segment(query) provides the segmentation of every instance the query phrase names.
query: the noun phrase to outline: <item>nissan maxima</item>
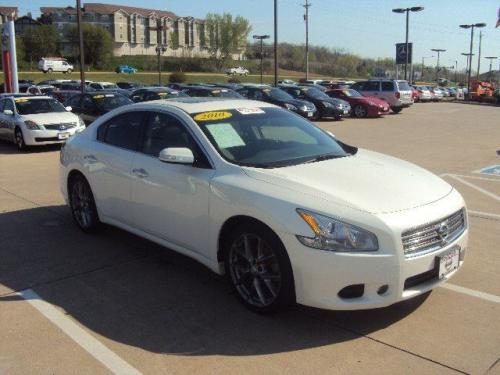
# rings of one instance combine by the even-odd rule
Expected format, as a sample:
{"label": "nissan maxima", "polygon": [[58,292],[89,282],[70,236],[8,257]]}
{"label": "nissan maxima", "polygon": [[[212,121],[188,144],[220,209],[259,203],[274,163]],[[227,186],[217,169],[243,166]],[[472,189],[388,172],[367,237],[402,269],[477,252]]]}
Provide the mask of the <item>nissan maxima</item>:
{"label": "nissan maxima", "polygon": [[441,178],[411,163],[375,152],[347,145],[299,115],[269,103],[247,100],[178,98],[123,106],[100,117],[81,133],[69,139],[61,152],[60,187],[77,225],[85,232],[94,232],[104,223],[116,226],[193,258],[219,274],[225,274],[238,299],[254,312],[265,313],[285,308],[295,302],[324,309],[349,310],[384,307],[425,293],[451,278],[463,264],[468,235],[467,211],[461,195]]}

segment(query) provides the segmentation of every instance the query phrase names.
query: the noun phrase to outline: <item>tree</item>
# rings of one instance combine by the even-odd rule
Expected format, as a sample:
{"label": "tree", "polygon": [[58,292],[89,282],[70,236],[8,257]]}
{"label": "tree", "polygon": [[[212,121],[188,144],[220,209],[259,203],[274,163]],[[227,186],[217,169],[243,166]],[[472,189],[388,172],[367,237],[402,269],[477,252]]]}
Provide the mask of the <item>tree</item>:
{"label": "tree", "polygon": [[205,24],[206,29],[204,37],[208,37],[206,44],[211,57],[214,61],[217,68],[220,71],[227,61],[231,59],[234,53],[240,53],[246,48],[246,41],[251,29],[250,24],[248,20],[240,16],[233,18],[231,14],[225,13],[221,15],[209,13],[206,17]]}
{"label": "tree", "polygon": [[[84,50],[85,63],[93,66],[97,68],[103,67],[113,53],[113,47],[114,43],[111,34],[102,27],[86,23],[82,23],[83,42]],[[79,43],[78,30],[77,26],[73,25],[68,31],[68,38],[74,46],[75,56],[78,56]]]}
{"label": "tree", "polygon": [[27,28],[24,32],[21,38],[25,51],[25,57],[31,64],[34,60],[38,61],[41,57],[56,55],[58,51],[59,37],[56,27],[52,25],[39,25],[41,26]]}
{"label": "tree", "polygon": [[179,48],[179,32],[177,31],[173,31],[169,34],[170,46],[171,48],[175,50]]}

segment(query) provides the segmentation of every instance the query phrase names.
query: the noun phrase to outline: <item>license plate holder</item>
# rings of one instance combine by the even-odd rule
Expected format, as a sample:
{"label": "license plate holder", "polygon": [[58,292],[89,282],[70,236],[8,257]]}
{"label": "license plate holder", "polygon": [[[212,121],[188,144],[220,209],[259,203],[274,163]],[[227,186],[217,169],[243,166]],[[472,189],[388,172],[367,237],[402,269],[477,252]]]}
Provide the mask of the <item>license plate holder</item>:
{"label": "license plate holder", "polygon": [[459,268],[460,250],[460,246],[455,246],[450,249],[439,255],[437,258],[439,266],[439,279],[445,278],[449,274]]}
{"label": "license plate holder", "polygon": [[313,112],[307,112],[307,117],[313,117]]}
{"label": "license plate holder", "polygon": [[70,133],[68,132],[64,132],[66,133],[59,133],[58,135],[58,139],[62,140],[67,139],[70,137]]}

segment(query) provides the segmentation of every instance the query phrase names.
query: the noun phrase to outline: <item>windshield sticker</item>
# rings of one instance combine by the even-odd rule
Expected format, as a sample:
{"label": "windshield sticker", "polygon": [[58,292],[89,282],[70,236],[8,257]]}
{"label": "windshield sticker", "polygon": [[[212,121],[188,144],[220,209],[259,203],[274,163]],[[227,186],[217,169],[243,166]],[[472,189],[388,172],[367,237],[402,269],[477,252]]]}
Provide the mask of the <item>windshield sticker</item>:
{"label": "windshield sticker", "polygon": [[213,90],[211,91],[213,94],[217,94],[221,92],[221,90]]}
{"label": "windshield sticker", "polygon": [[92,97],[94,98],[92,99],[101,99],[105,97],[104,95],[97,95]]}
{"label": "windshield sticker", "polygon": [[238,146],[244,146],[245,144],[242,139],[230,123],[219,123],[207,125],[207,128],[217,144],[221,149],[225,149]]}
{"label": "windshield sticker", "polygon": [[106,94],[105,97],[114,97],[114,95],[112,94]]}
{"label": "windshield sticker", "polygon": [[160,96],[166,96],[169,94],[165,92],[161,92],[157,94]]}
{"label": "windshield sticker", "polygon": [[212,112],[206,112],[198,114],[194,116],[194,120],[197,121],[213,121],[225,119],[232,117],[232,115],[230,112],[222,111],[216,111]]}
{"label": "windshield sticker", "polygon": [[28,102],[28,99],[15,99],[15,102],[18,103],[23,103]]}
{"label": "windshield sticker", "polygon": [[236,111],[243,115],[260,114],[265,114],[265,113],[262,109],[258,108],[237,108]]}
{"label": "windshield sticker", "polygon": [[268,88],[265,89],[264,89],[261,91],[268,93],[272,90]]}

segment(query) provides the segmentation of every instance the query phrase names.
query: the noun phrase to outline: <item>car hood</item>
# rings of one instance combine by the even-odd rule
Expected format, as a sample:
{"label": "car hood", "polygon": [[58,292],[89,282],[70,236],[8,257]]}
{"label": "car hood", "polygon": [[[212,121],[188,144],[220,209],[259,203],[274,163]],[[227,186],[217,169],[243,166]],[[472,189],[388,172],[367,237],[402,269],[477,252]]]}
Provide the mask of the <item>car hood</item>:
{"label": "car hood", "polygon": [[58,113],[51,112],[53,113],[32,114],[26,115],[22,115],[23,120],[30,120],[36,123],[41,125],[59,123],[77,122],[77,116],[70,112],[56,112]]}
{"label": "car hood", "polygon": [[297,107],[298,108],[305,106],[309,107],[313,104],[312,103],[305,100],[297,99],[286,99],[288,100],[284,100],[281,102],[291,104]]}
{"label": "car hood", "polygon": [[452,189],[450,185],[437,176],[415,165],[405,161],[375,152],[359,149],[356,155],[335,159],[281,168],[270,169],[242,168],[249,177],[274,185],[280,189],[290,189],[296,191],[300,196],[306,194],[313,198],[323,199],[338,204],[371,213],[387,213],[405,210],[425,205],[437,201],[450,193]]}

